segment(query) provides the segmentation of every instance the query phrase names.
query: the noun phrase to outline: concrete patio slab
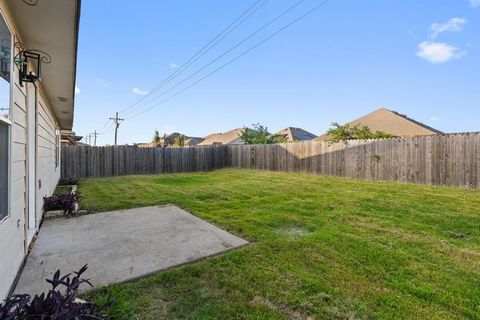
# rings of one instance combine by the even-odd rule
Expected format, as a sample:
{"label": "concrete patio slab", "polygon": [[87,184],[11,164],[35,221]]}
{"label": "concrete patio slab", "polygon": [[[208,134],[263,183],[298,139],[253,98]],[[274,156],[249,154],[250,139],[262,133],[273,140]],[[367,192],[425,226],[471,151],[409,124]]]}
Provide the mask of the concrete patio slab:
{"label": "concrete patio slab", "polygon": [[58,268],[63,274],[75,271],[87,263],[89,268],[85,274],[85,278],[90,278],[93,285],[99,287],[109,284],[128,281],[160,271],[222,253],[229,250],[246,245],[248,242],[212,225],[175,206],[156,206],[81,216],[77,218],[48,220],[44,222],[33,249],[28,257],[15,291],[17,293],[40,293],[50,288],[45,279],[51,277]]}

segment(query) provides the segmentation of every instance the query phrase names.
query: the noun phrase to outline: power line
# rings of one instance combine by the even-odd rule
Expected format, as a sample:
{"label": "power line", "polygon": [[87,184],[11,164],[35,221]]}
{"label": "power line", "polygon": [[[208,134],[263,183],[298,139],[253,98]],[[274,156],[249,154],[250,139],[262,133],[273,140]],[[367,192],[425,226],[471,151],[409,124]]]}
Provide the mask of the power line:
{"label": "power line", "polygon": [[[128,107],[120,111],[122,114],[128,110],[134,107],[144,100],[149,96],[156,92],[174,79],[180,74],[186,70],[194,63],[197,61],[235,30],[240,26],[249,18],[254,14],[270,0],[258,0],[246,10],[236,19],[219,33],[214,38],[198,51],[173,73],[165,79],[147,94]],[[254,7],[255,9],[249,15],[249,13]],[[256,9],[258,3],[262,2],[263,1]],[[234,25],[238,22],[239,22],[235,27]],[[234,26],[230,31],[229,29],[233,26]]]}
{"label": "power line", "polygon": [[250,52],[271,39],[288,28],[314,12],[327,3],[330,0],[325,0],[303,14],[299,17],[286,25],[280,29],[263,40],[259,42],[242,53],[213,71],[181,90],[169,97],[152,106],[127,118],[131,119],[151,110],[168,101],[179,95],[221,70],[239,59]]}
{"label": "power line", "polygon": [[109,119],[100,127],[99,131],[101,131],[106,128],[109,124],[111,124],[110,120]]}
{"label": "power line", "polygon": [[119,114],[120,113],[116,112],[116,116],[114,118],[110,118],[110,120],[113,120],[115,125],[115,141],[114,145],[117,146],[118,129],[122,120],[123,121],[126,119],[119,118]]}
{"label": "power line", "polygon": [[[165,95],[180,85],[184,83],[193,77],[213,64],[249,40],[275,22],[287,14],[307,0],[299,0],[293,5],[271,20],[255,31],[249,35],[232,47],[202,67],[192,74],[164,92],[157,96],[147,103],[147,104],[152,102]],[[128,113],[132,113],[130,111],[123,115],[129,117]]]}
{"label": "power line", "polygon": [[97,144],[97,136],[101,134],[99,133],[98,133],[95,129],[93,133],[90,134],[93,136],[94,140],[94,146],[98,145]]}
{"label": "power line", "polygon": [[109,125],[103,130],[105,131],[101,131],[99,134],[103,135],[112,131],[115,125],[114,124],[109,118],[108,121]]}
{"label": "power line", "polygon": [[91,145],[91,134],[88,134],[85,138],[85,140],[86,144]]}

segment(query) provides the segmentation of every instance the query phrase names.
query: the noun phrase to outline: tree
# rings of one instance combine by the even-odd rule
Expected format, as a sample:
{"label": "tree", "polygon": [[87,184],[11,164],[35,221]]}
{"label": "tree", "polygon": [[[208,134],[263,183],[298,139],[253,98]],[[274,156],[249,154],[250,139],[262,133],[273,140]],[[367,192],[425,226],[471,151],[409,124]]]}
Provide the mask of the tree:
{"label": "tree", "polygon": [[179,147],[184,147],[185,145],[185,136],[182,134],[180,134],[176,139],[175,137],[174,146]]}
{"label": "tree", "polygon": [[334,143],[339,142],[344,142],[348,140],[356,140],[375,139],[392,138],[396,136],[385,132],[379,131],[372,131],[368,126],[364,126],[360,127],[360,125],[351,126],[348,124],[342,126],[337,122],[333,122],[330,129],[326,132],[329,136],[328,142]]}
{"label": "tree", "polygon": [[350,125],[348,124],[342,126],[337,122],[333,122],[331,123],[331,127],[327,132],[328,136],[330,137],[328,141],[333,143],[336,142],[345,141],[353,139],[353,135],[351,131]]}
{"label": "tree", "polygon": [[241,134],[239,134],[240,139],[246,144],[250,145],[255,144],[270,144],[281,143],[286,142],[286,138],[281,135],[275,134],[271,134],[268,132],[268,128],[261,125],[257,123],[258,124],[252,124],[253,128],[245,127]]}
{"label": "tree", "polygon": [[153,137],[152,142],[153,143],[157,144],[159,143],[161,139],[159,133],[158,129],[157,131],[156,129]]}

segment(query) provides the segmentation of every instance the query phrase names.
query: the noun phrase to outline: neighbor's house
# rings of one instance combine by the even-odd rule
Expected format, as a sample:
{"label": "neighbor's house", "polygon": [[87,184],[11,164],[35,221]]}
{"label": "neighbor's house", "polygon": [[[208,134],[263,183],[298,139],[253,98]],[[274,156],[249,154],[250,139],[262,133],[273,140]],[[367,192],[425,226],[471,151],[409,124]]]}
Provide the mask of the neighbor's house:
{"label": "neighbor's house", "polygon": [[61,130],[61,143],[62,145],[75,146],[83,146],[87,145],[81,142],[83,138],[83,136],[81,136],[76,135],[76,133],[71,130]]}
{"label": "neighbor's house", "polygon": [[203,138],[196,137],[192,137],[176,132],[173,133],[168,135],[166,135],[160,140],[160,144],[164,146],[173,146],[178,138],[183,135],[184,139],[184,142],[185,146],[195,146],[199,144],[199,143],[203,141]]}
{"label": "neighbor's house", "polygon": [[222,145],[237,145],[244,144],[240,137],[240,136],[246,128],[239,128],[223,133],[217,133],[206,136],[202,142],[197,145],[201,146]]}
{"label": "neighbor's house", "polygon": [[[1,0],[0,5],[0,109],[0,211],[0,299],[5,298],[10,291],[39,227],[42,217],[43,197],[52,194],[60,177],[60,148],[61,130],[72,130],[78,29],[80,9],[80,0]],[[20,67],[25,66],[27,71],[23,79],[32,80],[39,75],[37,60],[41,60],[41,79],[34,83],[20,82]],[[28,64],[21,64],[28,56]],[[38,52],[40,59],[35,59]]]}
{"label": "neighbor's house", "polygon": [[317,136],[303,129],[299,128],[292,127],[288,127],[276,133],[276,135],[279,135],[284,137],[286,141],[287,142],[291,142],[306,141],[311,140],[317,138]]}
{"label": "neighbor's house", "polygon": [[[442,134],[442,132],[410,118],[405,115],[399,113],[385,108],[381,108],[349,123],[348,123],[351,127],[356,125],[369,127],[373,131],[380,131],[391,134],[398,137],[429,136],[428,135]],[[327,133],[315,139],[319,141],[326,141],[330,138]]]}
{"label": "neighbor's house", "polygon": [[202,142],[204,140],[203,138],[186,136],[186,135],[176,132],[173,133],[168,135],[164,135],[160,140],[158,143],[138,143],[134,145],[141,148],[147,148],[162,147],[173,146],[178,138],[183,135],[184,137],[184,142],[185,146],[195,146]]}

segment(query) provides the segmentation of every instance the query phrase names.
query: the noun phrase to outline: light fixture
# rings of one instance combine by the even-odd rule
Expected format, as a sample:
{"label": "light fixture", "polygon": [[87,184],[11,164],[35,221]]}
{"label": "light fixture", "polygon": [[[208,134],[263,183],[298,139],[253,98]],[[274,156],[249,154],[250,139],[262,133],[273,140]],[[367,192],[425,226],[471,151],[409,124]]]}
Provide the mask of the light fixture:
{"label": "light fixture", "polygon": [[15,43],[15,48],[19,51],[16,55],[14,60],[15,64],[19,70],[19,80],[20,86],[23,86],[23,82],[28,82],[33,83],[41,79],[41,69],[42,63],[47,63],[48,65],[51,61],[51,57],[45,52],[40,50],[32,49],[26,50],[23,44],[19,42]]}

